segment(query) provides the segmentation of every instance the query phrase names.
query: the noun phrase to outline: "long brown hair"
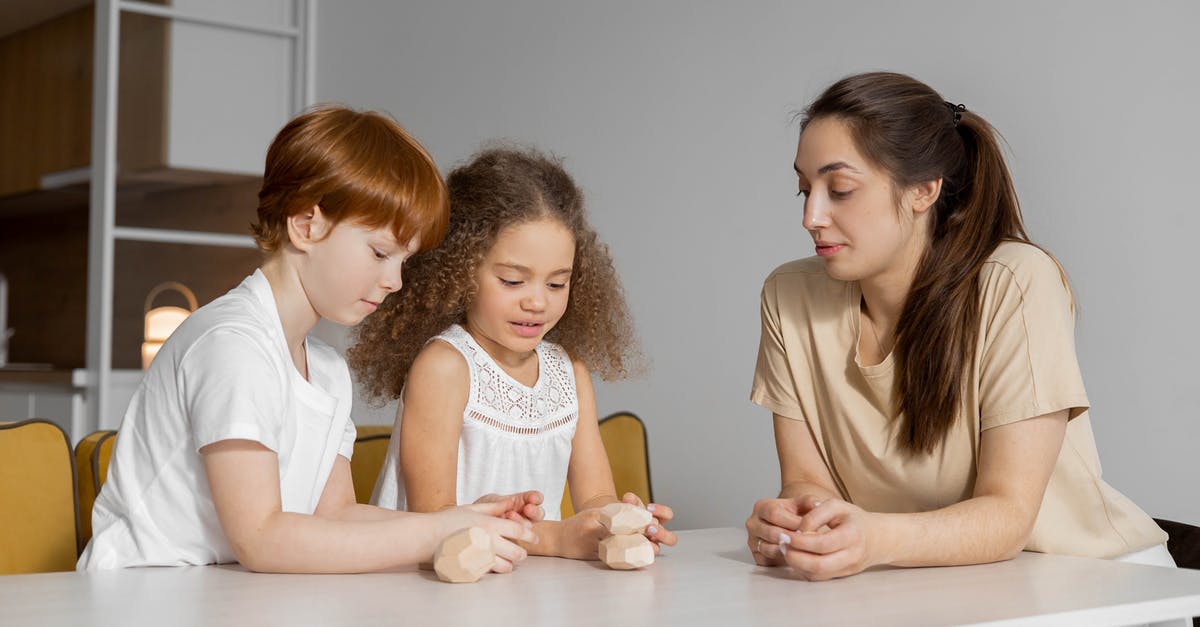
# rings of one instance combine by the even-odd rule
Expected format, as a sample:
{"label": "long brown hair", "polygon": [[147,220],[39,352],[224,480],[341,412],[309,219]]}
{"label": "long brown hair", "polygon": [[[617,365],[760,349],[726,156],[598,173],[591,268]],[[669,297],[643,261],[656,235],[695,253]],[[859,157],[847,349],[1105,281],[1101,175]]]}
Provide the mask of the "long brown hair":
{"label": "long brown hair", "polygon": [[582,192],[558,160],[532,149],[504,146],[486,149],[447,175],[451,217],[446,237],[436,249],[410,257],[404,268],[404,287],[381,303],[380,309],[358,326],[356,344],[348,351],[348,362],[373,400],[400,397],[410,367],[427,341],[454,323],[464,323],[466,313],[477,292],[476,271],[501,232],[507,227],[549,218],[560,222],[575,238],[575,251],[566,312],[545,339],[559,344],[572,356],[605,380],[621,379],[640,367],[631,318],[611,256],[586,219]]}
{"label": "long brown hair", "polygon": [[985,261],[1002,241],[1029,242],[1017,198],[995,129],[978,114],[949,102],[924,83],[903,74],[878,72],[850,76],[832,85],[805,110],[800,128],[819,118],[834,118],[846,124],[859,151],[889,174],[897,196],[915,184],[943,178],[941,193],[931,211],[930,241],[919,265],[897,324],[895,348],[898,372],[896,391],[899,408],[903,415],[902,444],[912,452],[930,453],[944,440],[959,413],[969,365],[977,344],[980,325],[980,273]]}

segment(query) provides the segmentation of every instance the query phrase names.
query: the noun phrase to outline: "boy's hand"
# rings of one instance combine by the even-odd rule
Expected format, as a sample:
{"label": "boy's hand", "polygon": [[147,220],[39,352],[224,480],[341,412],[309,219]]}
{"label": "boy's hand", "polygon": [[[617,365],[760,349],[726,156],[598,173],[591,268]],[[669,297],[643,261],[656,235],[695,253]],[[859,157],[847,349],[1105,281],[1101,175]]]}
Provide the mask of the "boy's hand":
{"label": "boy's hand", "polygon": [[511,510],[511,504],[505,498],[494,501],[474,504],[441,511],[432,515],[438,517],[440,525],[436,535],[438,544],[451,534],[468,527],[480,527],[492,534],[492,543],[496,556],[496,561],[492,572],[503,573],[511,572],[515,564],[527,557],[527,551],[517,544],[518,541],[533,544],[539,539],[532,529],[532,523],[524,520],[518,522],[504,518],[504,514]]}

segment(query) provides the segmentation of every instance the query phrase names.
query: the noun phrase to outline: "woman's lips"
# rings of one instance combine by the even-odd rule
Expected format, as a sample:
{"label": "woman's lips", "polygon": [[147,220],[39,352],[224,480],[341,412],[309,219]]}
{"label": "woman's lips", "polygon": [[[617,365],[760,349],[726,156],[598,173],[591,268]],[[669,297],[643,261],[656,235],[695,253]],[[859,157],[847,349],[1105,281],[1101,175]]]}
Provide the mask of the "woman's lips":
{"label": "woman's lips", "polygon": [[844,248],[845,244],[832,244],[818,243],[816,246],[816,254],[822,257],[829,257],[835,254]]}

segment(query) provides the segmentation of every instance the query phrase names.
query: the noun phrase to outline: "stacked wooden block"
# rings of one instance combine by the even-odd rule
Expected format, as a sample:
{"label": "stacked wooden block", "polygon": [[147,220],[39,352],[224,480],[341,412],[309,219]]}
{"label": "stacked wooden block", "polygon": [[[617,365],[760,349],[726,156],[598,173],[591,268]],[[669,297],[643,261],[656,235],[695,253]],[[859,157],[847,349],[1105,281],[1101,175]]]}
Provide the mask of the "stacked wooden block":
{"label": "stacked wooden block", "polygon": [[602,508],[599,517],[600,521],[611,535],[599,543],[599,559],[613,569],[625,570],[641,568],[654,563],[654,547],[650,540],[643,535],[645,530],[654,520],[649,511],[644,508],[624,503],[612,503]]}
{"label": "stacked wooden block", "polygon": [[[641,507],[623,503],[612,503],[602,508],[598,519],[610,535],[599,543],[599,559],[612,569],[627,570],[645,567],[654,562],[654,544],[643,535],[645,530],[654,520],[649,511]],[[483,528],[471,527],[452,534],[441,543],[435,553],[433,567],[439,578],[443,581],[454,583],[471,583],[477,581],[493,567],[496,557],[491,537]]]}

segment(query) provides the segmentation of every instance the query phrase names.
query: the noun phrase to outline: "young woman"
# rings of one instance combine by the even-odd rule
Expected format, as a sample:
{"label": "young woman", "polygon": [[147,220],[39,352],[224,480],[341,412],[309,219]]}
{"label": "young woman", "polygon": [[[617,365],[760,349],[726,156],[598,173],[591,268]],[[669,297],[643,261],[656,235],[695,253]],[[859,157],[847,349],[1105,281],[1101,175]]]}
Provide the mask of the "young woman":
{"label": "young woman", "polygon": [[1088,416],[1088,403],[1074,351],[1072,295],[1056,259],[1029,242],[995,131],[980,115],[945,100],[925,84],[900,74],[872,73],[847,77],[828,88],[804,113],[795,165],[805,220],[818,256],[784,264],[767,278],[762,293],[762,335],[751,400],[773,412],[782,479],[780,498],[759,500],[747,522],[748,544],[758,564],[787,565],[809,580],[848,576],[878,564],[909,566],[966,564],[1010,559],[1022,550],[1132,560],[1173,566],[1163,533],[1145,513],[1103,481]]}

